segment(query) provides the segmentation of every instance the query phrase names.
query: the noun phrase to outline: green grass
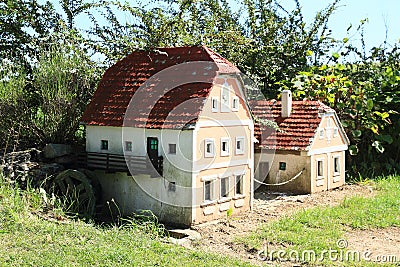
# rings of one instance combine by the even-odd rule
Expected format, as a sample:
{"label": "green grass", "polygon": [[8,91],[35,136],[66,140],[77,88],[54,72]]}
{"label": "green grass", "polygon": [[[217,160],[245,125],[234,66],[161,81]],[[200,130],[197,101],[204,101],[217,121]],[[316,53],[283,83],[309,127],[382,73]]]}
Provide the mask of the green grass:
{"label": "green grass", "polygon": [[[298,212],[293,215],[284,217],[278,220],[266,224],[246,238],[237,239],[237,242],[244,243],[249,247],[259,250],[265,248],[267,243],[270,251],[274,249],[283,249],[288,252],[292,250],[301,252],[305,250],[312,250],[316,252],[317,257],[320,257],[324,250],[335,249],[340,249],[337,244],[338,240],[343,239],[347,229],[360,229],[383,228],[394,226],[400,227],[400,176],[390,176],[388,177],[379,179],[374,182],[374,187],[377,192],[376,196],[369,198],[357,196],[345,199],[340,205],[332,207],[318,207]],[[374,264],[365,262],[359,263],[353,262],[342,263],[340,264],[365,266],[369,264],[374,267]],[[324,260],[321,264],[331,265],[335,263]]]}
{"label": "green grass", "polygon": [[[29,189],[25,191],[17,189],[5,184],[0,180],[0,266],[251,266],[249,264],[226,257],[194,250],[189,250],[179,246],[166,243],[165,238],[160,233],[160,226],[153,222],[146,223],[129,220],[122,226],[102,226],[77,220],[64,220],[62,224],[43,219],[35,214],[41,211],[45,205],[42,195],[37,190]],[[58,209],[51,204],[52,212],[64,217],[62,210]]]}

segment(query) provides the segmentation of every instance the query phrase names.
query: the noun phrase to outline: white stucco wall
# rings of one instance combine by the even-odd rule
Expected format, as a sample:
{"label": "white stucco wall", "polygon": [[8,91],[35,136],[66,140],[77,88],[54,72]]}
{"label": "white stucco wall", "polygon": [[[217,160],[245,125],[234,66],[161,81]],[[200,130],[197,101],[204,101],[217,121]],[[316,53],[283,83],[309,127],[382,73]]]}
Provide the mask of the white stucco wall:
{"label": "white stucco wall", "polygon": [[[87,143],[86,150],[89,152],[123,154],[123,149],[125,141],[132,141],[132,152],[126,152],[127,154],[137,156],[146,156],[146,143],[147,137],[157,137],[159,141],[159,156],[163,156],[163,177],[150,178],[150,175],[136,175],[132,177],[126,173],[106,173],[100,170],[96,171],[97,176],[102,187],[103,194],[102,199],[103,203],[109,202],[114,199],[123,215],[128,215],[139,210],[150,210],[163,221],[189,225],[191,220],[192,192],[192,153],[193,131],[189,130],[182,131],[178,130],[169,130],[126,128],[122,131],[121,127],[87,126],[86,130],[87,136]],[[101,140],[108,140],[109,146],[108,151],[101,150]],[[176,154],[168,154],[169,146],[170,143],[176,144]],[[170,183],[176,183],[171,187]]]}

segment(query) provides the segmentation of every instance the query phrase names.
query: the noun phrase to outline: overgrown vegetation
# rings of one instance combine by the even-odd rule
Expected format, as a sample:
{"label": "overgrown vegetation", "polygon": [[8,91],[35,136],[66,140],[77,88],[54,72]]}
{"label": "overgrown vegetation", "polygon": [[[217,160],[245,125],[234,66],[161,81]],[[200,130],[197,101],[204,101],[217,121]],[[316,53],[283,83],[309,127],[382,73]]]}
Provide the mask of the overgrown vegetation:
{"label": "overgrown vegetation", "polygon": [[[348,229],[358,229],[362,230],[374,228],[400,227],[399,209],[400,203],[400,176],[390,176],[388,177],[380,178],[375,181],[369,181],[370,185],[376,190],[376,196],[369,198],[361,196],[355,196],[344,200],[340,205],[332,207],[318,207],[306,210],[290,215],[278,220],[264,225],[250,236],[244,238],[238,239],[238,242],[244,242],[247,246],[261,249],[267,245],[272,249],[283,249],[288,251],[293,250],[299,251],[312,250],[316,252],[317,258],[320,258],[323,250],[335,249],[338,250],[337,240],[346,239],[344,235]],[[367,262],[358,263],[361,266],[366,266]],[[358,264],[350,261],[346,264]],[[329,267],[332,262],[325,262]]]}
{"label": "overgrown vegetation", "polygon": [[[0,73],[0,147],[10,149],[60,141],[73,142],[82,142],[82,135],[77,134],[79,119],[106,67],[134,50],[168,46],[207,45],[238,66],[247,75],[255,80],[267,98],[278,98],[281,90],[288,88],[294,90],[297,99],[307,98],[320,100],[333,107],[341,117],[347,133],[351,141],[350,154],[347,160],[351,176],[364,175],[371,177],[385,173],[400,172],[399,156],[400,152],[399,87],[400,73],[398,44],[387,44],[384,39],[381,46],[366,51],[363,36],[363,25],[368,21],[363,19],[353,33],[340,39],[334,39],[329,28],[329,18],[339,8],[340,0],[334,0],[318,13],[311,23],[306,23],[302,15],[301,1],[294,0],[295,6],[292,11],[287,9],[275,0],[247,0],[234,5],[228,0],[180,1],[163,0],[145,4],[139,2],[132,4],[120,1],[77,1],[59,0],[62,10],[55,10],[50,2],[41,5],[37,0],[5,1],[0,4],[0,22],[1,31],[0,58],[2,62]],[[91,21],[85,29],[79,29],[76,24],[77,16],[86,14]],[[354,36],[360,37],[363,47],[354,47],[351,42]]]}
{"label": "overgrown vegetation", "polygon": [[139,221],[134,219],[124,220],[123,224],[103,225],[98,225],[77,220],[70,220],[63,214],[61,203],[53,200],[42,191],[34,189],[21,190],[16,186],[8,185],[0,178],[0,266],[7,266],[251,266],[238,260],[194,250],[186,250],[181,247],[167,243],[162,226],[151,220]]}

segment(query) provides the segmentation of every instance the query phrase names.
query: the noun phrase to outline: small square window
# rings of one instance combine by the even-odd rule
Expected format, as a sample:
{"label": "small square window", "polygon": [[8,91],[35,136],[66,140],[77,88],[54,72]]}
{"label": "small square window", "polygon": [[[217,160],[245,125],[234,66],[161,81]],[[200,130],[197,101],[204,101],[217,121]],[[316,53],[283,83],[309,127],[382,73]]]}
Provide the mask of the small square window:
{"label": "small square window", "polygon": [[221,156],[229,156],[230,152],[229,146],[230,148],[230,142],[229,138],[221,138]]}
{"label": "small square window", "polygon": [[232,110],[234,111],[238,111],[239,109],[239,99],[236,95],[234,98],[233,96],[232,103]]}
{"label": "small square window", "polygon": [[109,148],[108,140],[101,140],[101,150],[108,150]]}
{"label": "small square window", "polygon": [[204,181],[203,187],[204,189],[204,202],[211,201],[214,199],[213,192],[213,181]]}
{"label": "small square window", "polygon": [[243,175],[236,175],[235,178],[236,181],[235,186],[235,194],[238,195],[243,195]]}
{"label": "small square window", "polygon": [[125,151],[132,151],[132,142],[130,141],[125,141]]}
{"label": "small square window", "polygon": [[176,154],[176,144],[169,144],[169,154]]}
{"label": "small square window", "polygon": [[176,190],[176,182],[169,182],[168,187],[168,191],[175,192]]}
{"label": "small square window", "polygon": [[286,162],[280,162],[279,165],[279,170],[286,170]]}
{"label": "small square window", "polygon": [[212,97],[212,112],[218,112],[218,98],[216,97]]}
{"label": "small square window", "polygon": [[212,139],[206,139],[205,142],[205,149],[204,147],[205,153],[205,157],[214,157],[215,153],[215,149],[214,140]]}
{"label": "small square window", "polygon": [[221,198],[225,198],[229,197],[229,177],[224,177],[220,179],[220,192]]}
{"label": "small square window", "polygon": [[237,155],[242,154],[244,154],[244,142],[245,138],[243,137],[236,137],[236,153]]}

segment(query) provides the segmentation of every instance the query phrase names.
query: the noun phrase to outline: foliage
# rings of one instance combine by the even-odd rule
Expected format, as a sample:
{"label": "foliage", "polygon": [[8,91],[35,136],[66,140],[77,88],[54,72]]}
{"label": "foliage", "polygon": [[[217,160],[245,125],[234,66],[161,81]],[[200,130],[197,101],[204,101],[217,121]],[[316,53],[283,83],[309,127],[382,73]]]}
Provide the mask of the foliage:
{"label": "foliage", "polygon": [[301,71],[290,83],[285,85],[295,88],[294,95],[299,99],[306,98],[320,100],[334,108],[341,119],[351,143],[349,150],[351,155],[348,159],[352,174],[355,175],[359,172],[372,176],[376,174],[389,173],[400,170],[400,166],[398,162],[400,150],[399,131],[399,116],[398,112],[400,104],[400,69],[398,48],[396,45],[390,52],[374,48],[375,53],[362,62],[315,66],[306,71]]}
{"label": "foliage", "polygon": [[66,39],[57,38],[59,42],[58,46],[53,45],[43,48],[39,58],[39,62],[33,72],[33,85],[38,103],[37,112],[33,116],[32,130],[40,143],[50,142],[55,143],[70,142],[74,140],[76,132],[79,126],[79,120],[94,91],[99,77],[98,68],[90,59],[82,43],[73,42],[79,37],[73,32],[65,32],[64,35],[68,34],[73,35]]}

